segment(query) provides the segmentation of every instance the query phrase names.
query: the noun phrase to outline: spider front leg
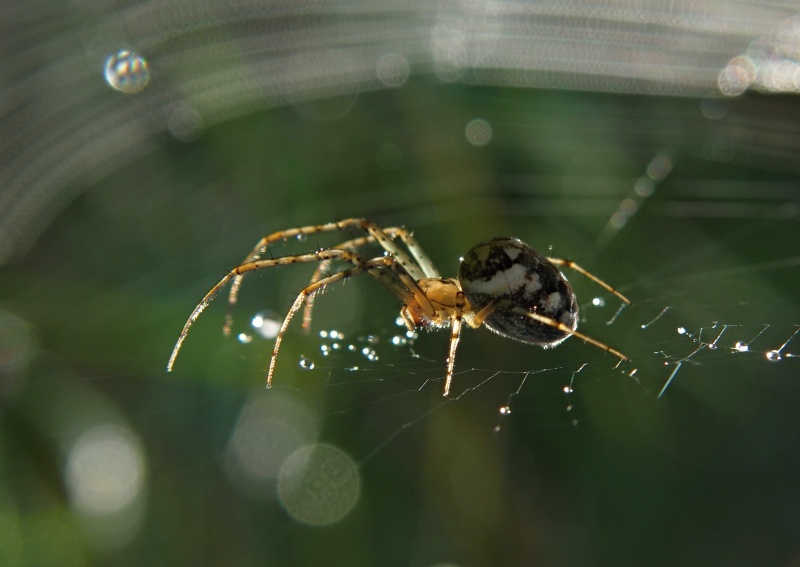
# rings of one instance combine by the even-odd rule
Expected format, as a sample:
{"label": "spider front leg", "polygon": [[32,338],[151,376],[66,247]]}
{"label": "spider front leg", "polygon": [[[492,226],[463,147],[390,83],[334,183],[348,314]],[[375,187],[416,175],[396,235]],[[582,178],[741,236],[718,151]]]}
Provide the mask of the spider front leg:
{"label": "spider front leg", "polygon": [[454,370],[455,356],[460,337],[462,326],[464,307],[466,301],[463,291],[459,290],[456,294],[456,299],[451,318],[451,330],[449,342],[445,381],[443,395],[446,398],[449,394]]}
{"label": "spider front leg", "polygon": [[[241,264],[252,263],[260,259],[271,243],[292,238],[309,236],[316,234],[340,231],[357,228],[365,231],[410,274],[416,281],[424,276],[424,270],[428,267],[435,271],[431,263],[411,235],[401,228],[404,234],[399,234],[401,238],[407,245],[414,256],[421,255],[420,263],[422,267],[418,266],[393,240],[386,232],[373,222],[363,218],[352,218],[339,221],[317,225],[312,225],[279,231],[266,236],[259,240],[251,252]],[[235,276],[229,292],[228,311],[223,329],[225,335],[230,335],[232,324],[231,312],[238,299],[238,292],[241,285],[242,276]]]}
{"label": "spider front leg", "polygon": [[[396,295],[403,300],[405,305],[414,310],[433,314],[433,309],[422,291],[415,283],[416,291],[408,289],[403,283],[409,277],[404,269],[391,257],[382,256],[371,260],[352,262],[358,264],[353,267],[328,276],[310,284],[300,291],[283,321],[276,336],[267,376],[267,388],[270,388],[275,370],[279,350],[285,333],[292,319],[309,298],[329,285],[338,281],[363,273],[368,273],[377,279]],[[342,250],[341,253],[348,254],[352,257],[348,262],[360,256]]]}
{"label": "spider front leg", "polygon": [[227,274],[213,287],[206,294],[191,313],[182,330],[171,353],[167,366],[167,372],[171,371],[184,341],[192,325],[225,285],[232,281],[240,279],[247,273],[274,266],[325,261],[333,259],[339,259],[357,265],[362,265],[366,261],[360,256],[351,252],[333,249],[320,251],[308,254],[281,257],[272,259],[255,261],[237,266]]}
{"label": "spider front leg", "polygon": [[[433,278],[440,277],[438,271],[411,233],[407,229],[400,227],[389,227],[381,230],[392,242],[398,238],[403,242],[411,255],[413,261],[409,272],[410,277],[418,280],[422,277]],[[331,248],[347,250],[355,252],[359,247],[377,242],[375,237],[371,234],[343,242],[336,245]],[[308,332],[310,328],[315,294],[311,294],[306,300],[303,318],[303,331]],[[325,273],[329,270],[331,262],[327,261],[319,264],[312,277],[310,283],[314,283],[322,278]],[[421,272],[415,269],[419,268]]]}

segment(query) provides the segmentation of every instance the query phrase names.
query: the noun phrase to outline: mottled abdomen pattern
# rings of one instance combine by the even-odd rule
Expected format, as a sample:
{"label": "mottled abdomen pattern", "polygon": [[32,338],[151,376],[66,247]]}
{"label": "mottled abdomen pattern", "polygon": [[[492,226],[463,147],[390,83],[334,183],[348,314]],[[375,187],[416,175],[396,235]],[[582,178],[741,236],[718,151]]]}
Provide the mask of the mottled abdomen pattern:
{"label": "mottled abdomen pattern", "polygon": [[526,343],[547,347],[555,346],[568,337],[568,333],[525,316],[521,310],[533,312],[561,323],[573,330],[577,329],[578,309],[575,294],[563,274],[546,257],[517,238],[495,238],[476,245],[466,254],[459,268],[459,281],[473,311],[477,312],[492,303],[494,309],[484,322],[485,326],[500,335]]}

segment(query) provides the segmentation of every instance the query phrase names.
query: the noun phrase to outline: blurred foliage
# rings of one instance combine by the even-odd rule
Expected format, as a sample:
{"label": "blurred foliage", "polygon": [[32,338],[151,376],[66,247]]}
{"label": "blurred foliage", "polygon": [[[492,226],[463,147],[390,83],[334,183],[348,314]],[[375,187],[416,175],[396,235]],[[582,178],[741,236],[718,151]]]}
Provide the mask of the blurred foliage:
{"label": "blurred foliage", "polygon": [[[7,363],[1,366],[3,411],[0,415],[0,562],[4,565],[436,565],[789,565],[796,556],[800,519],[796,357],[769,364],[762,354],[791,337],[800,318],[798,301],[796,164],[748,150],[719,154],[720,144],[766,104],[759,96],[720,104],[720,114],[709,119],[704,100],[442,85],[422,76],[397,89],[273,109],[222,122],[188,142],[163,137],[146,156],[107,175],[69,205],[24,258],[0,272],[0,309],[17,317],[0,332]],[[606,326],[618,306],[592,307],[601,290],[571,274],[585,316],[581,329],[631,355],[636,379],[607,355],[575,340],[547,353],[481,331],[466,331],[458,356],[454,399],[441,399],[447,333],[421,334],[411,349],[390,347],[399,302],[365,276],[330,290],[317,301],[313,334],[304,337],[298,320],[286,336],[273,390],[262,389],[272,343],[221,337],[225,297],[210,306],[192,330],[172,376],[163,369],[181,326],[197,300],[267,232],[355,216],[410,228],[446,276],[456,274],[459,255],[487,236],[514,235],[553,255],[572,257],[631,296],[635,305]],[[229,442],[247,401],[281,394],[297,399],[319,425],[318,440],[340,447],[359,467],[361,495],[353,511],[334,526],[310,527],[290,518],[273,495],[254,498],[230,479]],[[80,434],[111,422],[137,439],[147,469],[138,510],[107,534],[81,508],[67,472]],[[237,332],[248,332],[249,317],[265,308],[282,315],[311,273],[307,266],[293,266],[248,276],[234,312]],[[609,219],[658,155],[668,156],[675,168],[619,230],[608,231]],[[377,362],[347,352],[321,357],[319,329],[340,329],[354,342],[369,334],[379,337]],[[274,255],[313,249],[339,241],[332,235],[274,247]],[[486,146],[469,144],[464,127],[478,117],[492,126]],[[750,353],[733,352],[733,338],[754,336],[767,326]],[[718,345],[689,356],[700,345],[676,327],[710,344],[724,325],[731,325]],[[688,357],[664,398],[656,396],[682,355]],[[316,369],[304,372],[297,363],[301,355],[312,356]],[[349,109],[338,117],[319,120],[331,109]],[[641,328],[669,308],[646,332]]]}

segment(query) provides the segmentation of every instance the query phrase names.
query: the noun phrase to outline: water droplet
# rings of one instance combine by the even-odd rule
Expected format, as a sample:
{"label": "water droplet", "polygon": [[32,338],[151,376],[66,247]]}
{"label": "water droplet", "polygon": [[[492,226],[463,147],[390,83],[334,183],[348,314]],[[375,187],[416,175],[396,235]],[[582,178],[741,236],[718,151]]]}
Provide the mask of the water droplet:
{"label": "water droplet", "polygon": [[718,348],[717,347],[716,343],[711,343],[707,345],[710,350],[714,350]]}
{"label": "water droplet", "polygon": [[391,341],[392,345],[397,346],[402,346],[406,344],[407,344],[407,340],[405,337],[397,335],[397,336],[392,337]]}
{"label": "water droplet", "polygon": [[347,348],[348,351],[355,351],[357,347],[353,344],[349,344]]}
{"label": "water droplet", "polygon": [[749,346],[746,342],[738,341],[734,346],[735,350],[739,352],[748,352],[749,350]]}
{"label": "water droplet", "polygon": [[331,348],[335,350],[339,350],[341,348],[341,344],[337,342],[331,344]]}
{"label": "water droplet", "polygon": [[320,348],[320,350],[323,356],[328,356],[330,353],[330,347],[327,345],[321,345]]}
{"label": "water droplet", "polygon": [[573,393],[573,389],[571,386],[567,385],[568,386],[564,386],[563,391],[565,394],[569,394]]}
{"label": "water droplet", "polygon": [[501,406],[499,409],[499,413],[503,415],[507,415],[511,414],[511,410],[510,406],[506,405],[507,406]]}
{"label": "water droplet", "polygon": [[621,213],[627,216],[632,216],[636,211],[638,207],[636,203],[633,199],[627,198],[620,203],[619,209]]}
{"label": "water droplet", "polygon": [[331,330],[329,333],[329,337],[334,340],[339,339],[344,339],[345,336],[344,333],[340,332],[336,330]]}
{"label": "water droplet", "polygon": [[314,362],[310,358],[303,356],[302,355],[299,361],[299,364],[302,369],[309,370],[313,370],[315,366]]}
{"label": "water droplet", "polygon": [[370,344],[377,344],[379,341],[379,337],[378,337],[374,335],[369,335],[366,337],[366,341]]}
{"label": "water droplet", "polygon": [[189,106],[182,104],[177,104],[167,109],[167,128],[172,136],[178,140],[187,141],[192,141],[199,137],[203,129],[203,120],[199,113]]}
{"label": "water droplet", "polygon": [[636,194],[642,197],[648,197],[654,193],[655,189],[655,185],[652,180],[648,177],[641,177],[635,181],[634,188]]}
{"label": "water droplet", "polygon": [[684,327],[678,327],[677,330],[678,334],[686,334],[687,331],[686,330]]}
{"label": "water droplet", "polygon": [[629,218],[624,214],[618,211],[613,213],[609,221],[609,223],[612,227],[616,229],[620,229],[625,226]]}
{"label": "water droplet", "polygon": [[355,366],[347,368],[347,370],[352,371],[358,371],[359,369],[359,367],[358,366]]}
{"label": "water droplet", "polygon": [[323,339],[328,337],[328,332],[324,330],[321,330],[319,333],[320,338],[324,338]]}
{"label": "water droplet", "polygon": [[600,297],[596,297],[592,299],[592,304],[597,307],[601,307],[605,306],[605,300]]}
{"label": "water droplet", "polygon": [[774,362],[782,360],[782,355],[780,351],[776,350],[772,350],[772,351],[767,352],[765,356],[768,361],[772,361]]}
{"label": "water droplet", "polygon": [[406,337],[410,340],[408,341],[413,341],[417,339],[419,334],[414,331],[406,331]]}
{"label": "water droplet", "polygon": [[487,145],[492,137],[492,129],[490,124],[486,120],[480,119],[474,119],[468,123],[465,129],[465,135],[468,142],[473,146],[480,147]]}
{"label": "water droplet", "polygon": [[237,337],[240,343],[244,344],[248,344],[252,342],[253,338],[252,336],[245,333],[239,333]]}
{"label": "water droplet", "polygon": [[368,347],[364,347],[361,352],[369,361],[374,362],[378,360],[379,358],[376,351],[375,350]]}
{"label": "water droplet", "polygon": [[270,311],[265,311],[255,314],[251,320],[251,327],[262,337],[266,339],[274,339],[277,335],[280,329],[281,323],[276,319],[274,314]]}
{"label": "water droplet", "polygon": [[300,233],[296,235],[296,240],[301,241],[301,242],[306,240],[307,239],[307,235],[302,233]]}
{"label": "water droplet", "polygon": [[[286,457],[276,451],[273,446],[283,447],[268,437],[266,455],[259,464],[264,462],[272,464],[268,457],[279,455],[281,460],[278,477],[267,477],[268,481],[275,480],[277,501],[293,520],[320,529],[324,526],[335,526],[349,515],[358,502],[362,481],[362,472],[354,459],[333,445],[322,443],[316,443],[302,447]],[[292,438],[286,435],[290,439],[280,438],[279,442],[287,443]],[[285,429],[289,427],[281,424]]]}
{"label": "water droplet", "polygon": [[566,406],[566,411],[572,411],[573,407],[571,404]]}
{"label": "water droplet", "polygon": [[149,71],[147,61],[142,57],[128,50],[123,49],[106,59],[105,69],[104,73],[106,82],[114,89],[127,94],[135,93],[144,89],[149,81]]}
{"label": "water droplet", "polygon": [[401,327],[405,326],[405,323],[402,317],[397,317],[395,320],[396,327],[397,326]]}
{"label": "water droplet", "polygon": [[376,70],[377,76],[381,83],[389,87],[398,87],[404,84],[408,80],[410,73],[410,66],[407,60],[403,56],[396,53],[389,53],[384,55],[377,61]]}

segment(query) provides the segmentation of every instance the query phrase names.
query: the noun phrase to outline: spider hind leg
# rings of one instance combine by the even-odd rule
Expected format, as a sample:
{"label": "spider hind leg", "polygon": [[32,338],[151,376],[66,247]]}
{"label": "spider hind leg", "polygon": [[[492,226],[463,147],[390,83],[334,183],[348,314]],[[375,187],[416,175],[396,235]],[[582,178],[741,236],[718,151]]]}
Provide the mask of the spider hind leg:
{"label": "spider hind leg", "polygon": [[574,336],[589,344],[616,356],[622,361],[630,361],[629,357],[613,348],[558,321],[517,307],[516,312],[536,321],[542,324],[554,327],[569,336]]}

